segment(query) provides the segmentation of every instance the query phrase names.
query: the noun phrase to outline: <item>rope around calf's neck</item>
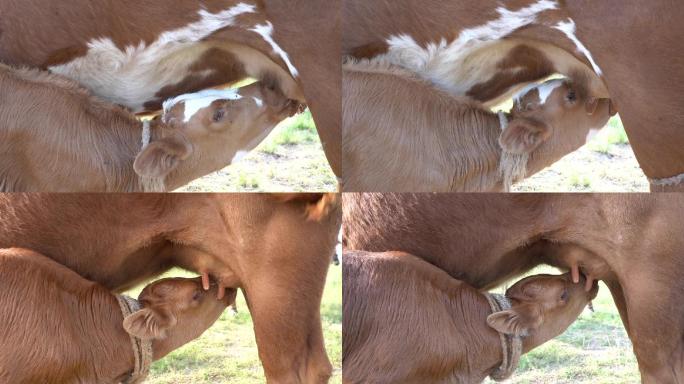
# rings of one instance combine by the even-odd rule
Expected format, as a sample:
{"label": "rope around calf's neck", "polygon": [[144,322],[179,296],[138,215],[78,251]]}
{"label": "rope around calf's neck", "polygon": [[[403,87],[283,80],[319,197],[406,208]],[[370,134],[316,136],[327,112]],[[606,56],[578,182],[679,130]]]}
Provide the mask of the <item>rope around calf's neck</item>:
{"label": "rope around calf's neck", "polygon": [[[494,370],[489,376],[496,381],[502,381],[510,377],[517,367],[522,351],[522,342],[520,337],[518,336],[504,334],[499,332],[503,358],[501,365]],[[484,293],[488,301],[493,313],[509,309],[511,307],[510,302],[505,296],[500,294]]]}
{"label": "rope around calf's neck", "polygon": [[151,140],[151,124],[150,120],[144,120],[142,123],[142,137],[141,141],[142,147],[141,149],[145,149],[149,144]]}
{"label": "rope around calf's neck", "polygon": [[[142,383],[148,375],[152,359],[152,344],[151,340],[143,340],[129,334],[134,355],[134,368],[126,379],[121,384],[135,384]],[[117,300],[124,318],[129,315],[139,310],[141,307],[138,301],[126,295],[116,295]]]}

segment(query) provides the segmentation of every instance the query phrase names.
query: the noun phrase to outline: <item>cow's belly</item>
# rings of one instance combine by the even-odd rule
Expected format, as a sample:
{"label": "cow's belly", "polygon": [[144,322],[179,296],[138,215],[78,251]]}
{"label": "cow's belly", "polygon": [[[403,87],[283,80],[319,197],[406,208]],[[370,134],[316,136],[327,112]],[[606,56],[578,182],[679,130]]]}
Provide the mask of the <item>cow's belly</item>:
{"label": "cow's belly", "polygon": [[51,71],[76,80],[96,94],[110,101],[127,107],[136,112],[146,110],[145,105],[158,99],[161,90],[181,85],[183,81],[191,76],[200,81],[215,74],[217,70],[208,68],[200,70],[193,69],[199,59],[212,48],[207,44],[198,43],[186,44],[175,44],[159,49],[152,47],[130,47],[124,51],[119,50],[110,40],[104,39],[91,44],[88,54],[65,64],[49,67]]}
{"label": "cow's belly", "polygon": [[[515,90],[529,82],[536,81],[555,73],[570,75],[585,73],[595,94],[607,96],[607,92],[600,78],[601,72],[590,53],[575,35],[575,24],[571,19],[562,17],[540,20],[542,12],[558,10],[558,4],[553,1],[540,0],[527,7],[512,11],[502,7],[498,9],[499,17],[470,28],[461,30],[458,36],[449,40],[446,36],[432,39],[432,43],[416,43],[424,40],[424,36],[416,39],[408,33],[392,35],[385,39],[386,50],[372,59],[382,61],[410,70],[444,90],[452,94],[472,97],[489,105],[496,104],[511,95]],[[535,26],[532,32],[522,30],[531,26]],[[590,65],[582,61],[577,57],[584,57]]]}
{"label": "cow's belly", "polygon": [[454,95],[473,97],[489,106],[495,105],[508,98],[519,89],[529,83],[540,80],[554,73],[569,75],[584,73],[590,81],[590,87],[596,95],[608,95],[605,87],[599,76],[584,63],[568,52],[551,44],[515,38],[493,41],[473,42],[468,49],[454,50],[449,45],[441,43],[422,48],[409,37],[405,36],[391,41],[387,53],[376,56],[373,60],[386,62],[410,70],[440,88]]}

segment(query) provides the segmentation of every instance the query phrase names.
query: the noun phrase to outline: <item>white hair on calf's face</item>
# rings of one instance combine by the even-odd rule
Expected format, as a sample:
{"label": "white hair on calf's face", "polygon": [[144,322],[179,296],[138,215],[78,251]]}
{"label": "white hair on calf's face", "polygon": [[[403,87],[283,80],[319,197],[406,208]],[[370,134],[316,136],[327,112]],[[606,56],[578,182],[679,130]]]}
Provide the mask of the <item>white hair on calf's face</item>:
{"label": "white hair on calf's face", "polygon": [[163,111],[164,115],[170,111],[176,104],[181,103],[185,104],[184,118],[183,122],[186,123],[200,110],[207,107],[217,100],[238,100],[242,98],[236,89],[220,90],[215,90],[211,89],[195,93],[181,95],[163,102]]}
{"label": "white hair on calf's face", "polygon": [[544,104],[550,95],[555,89],[563,84],[564,80],[560,79],[556,79],[547,81],[539,85],[537,89],[539,93],[540,104]]}
{"label": "white hair on calf's face", "polygon": [[514,96],[514,101],[519,104],[521,100],[526,94],[535,89],[538,91],[539,101],[540,99],[540,105],[544,105],[550,95],[555,89],[563,84],[565,80],[563,79],[552,79],[540,84],[534,83],[528,85],[522,89],[519,93]]}

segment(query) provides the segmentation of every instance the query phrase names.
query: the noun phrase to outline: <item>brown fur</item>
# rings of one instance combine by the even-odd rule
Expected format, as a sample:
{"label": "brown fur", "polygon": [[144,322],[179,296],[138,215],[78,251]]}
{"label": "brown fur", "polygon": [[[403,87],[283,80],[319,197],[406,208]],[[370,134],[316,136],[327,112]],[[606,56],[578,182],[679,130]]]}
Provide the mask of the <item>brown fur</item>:
{"label": "brown fur", "polygon": [[[70,270],[42,255],[29,250],[13,248],[0,250],[0,281],[4,293],[0,307],[0,316],[3,326],[0,330],[0,380],[9,383],[23,384],[36,383],[118,383],[134,369],[133,353],[129,335],[124,329],[125,320],[114,295],[99,284],[86,280]],[[140,296],[142,309],[125,319],[133,318],[147,311],[158,312],[162,307],[167,317],[174,319],[174,325],[166,328],[165,333],[152,340],[153,360],[158,359],[201,335],[235,299],[235,289],[223,301],[216,300],[216,287],[209,291],[204,292],[198,279],[164,279],[148,285]],[[163,295],[151,296],[148,291],[166,289]],[[158,316],[153,314],[148,320],[148,325],[157,321]],[[197,300],[192,298],[197,291]]]}
{"label": "brown fur", "polygon": [[[682,360],[670,357],[684,355],[684,344],[679,336],[679,330],[684,329],[684,311],[676,304],[684,298],[684,288],[677,273],[684,268],[680,251],[684,246],[682,241],[684,197],[676,194],[662,195],[518,195],[514,196],[458,194],[345,194],[343,201],[345,243],[347,248],[374,251],[393,249],[411,253],[442,269],[452,276],[479,288],[492,287],[545,261],[565,268],[577,261],[585,274],[604,281],[610,289],[632,342],[644,383],[674,383],[684,372]],[[581,248],[583,253],[565,252],[555,247]]]}
{"label": "brown fur", "polygon": [[332,372],[324,347],[319,310],[327,270],[339,230],[341,208],[331,205],[327,215],[315,221],[308,220],[306,210],[309,205],[317,205],[326,195],[318,195],[319,200],[279,202],[270,195],[250,194],[107,194],[103,195],[7,194],[0,196],[0,247],[17,246],[36,250],[86,278],[118,291],[128,288],[176,266],[200,273],[207,273],[222,286],[242,288],[249,303],[249,309],[253,319],[259,353],[268,381],[278,383],[325,383]]}
{"label": "brown fur", "polygon": [[[479,383],[502,363],[502,347],[497,331],[522,337],[523,354],[563,332],[576,318],[585,306],[596,294],[596,287],[590,292],[585,292],[582,286],[573,284],[567,276],[540,275],[529,277],[512,286],[506,294],[511,300],[511,309],[493,314],[487,300],[483,294],[465,283],[452,278],[443,271],[412,255],[401,252],[376,253],[359,251],[346,251],[343,257],[344,278],[343,289],[343,371],[345,383]],[[564,300],[559,298],[564,292],[567,296]]]}

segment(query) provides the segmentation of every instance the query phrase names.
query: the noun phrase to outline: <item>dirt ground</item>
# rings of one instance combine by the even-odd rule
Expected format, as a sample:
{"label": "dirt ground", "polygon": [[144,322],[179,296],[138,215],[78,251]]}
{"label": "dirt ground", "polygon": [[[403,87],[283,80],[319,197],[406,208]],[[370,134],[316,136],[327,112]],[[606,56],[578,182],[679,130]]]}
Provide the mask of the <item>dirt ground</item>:
{"label": "dirt ground", "polygon": [[613,144],[606,153],[594,151],[585,145],[573,153],[568,155],[551,166],[513,186],[512,191],[517,192],[649,192],[648,182],[637,162],[629,144]]}
{"label": "dirt ground", "polygon": [[576,151],[566,156],[551,166],[517,184],[512,187],[512,192],[649,192],[649,184],[634,155],[619,117],[619,115],[611,119],[606,127],[588,143]]}
{"label": "dirt ground", "polygon": [[326,159],[309,111],[305,113],[284,121],[254,150],[242,160],[223,169],[196,180],[176,191],[177,192],[332,192],[337,191],[338,183]]}

